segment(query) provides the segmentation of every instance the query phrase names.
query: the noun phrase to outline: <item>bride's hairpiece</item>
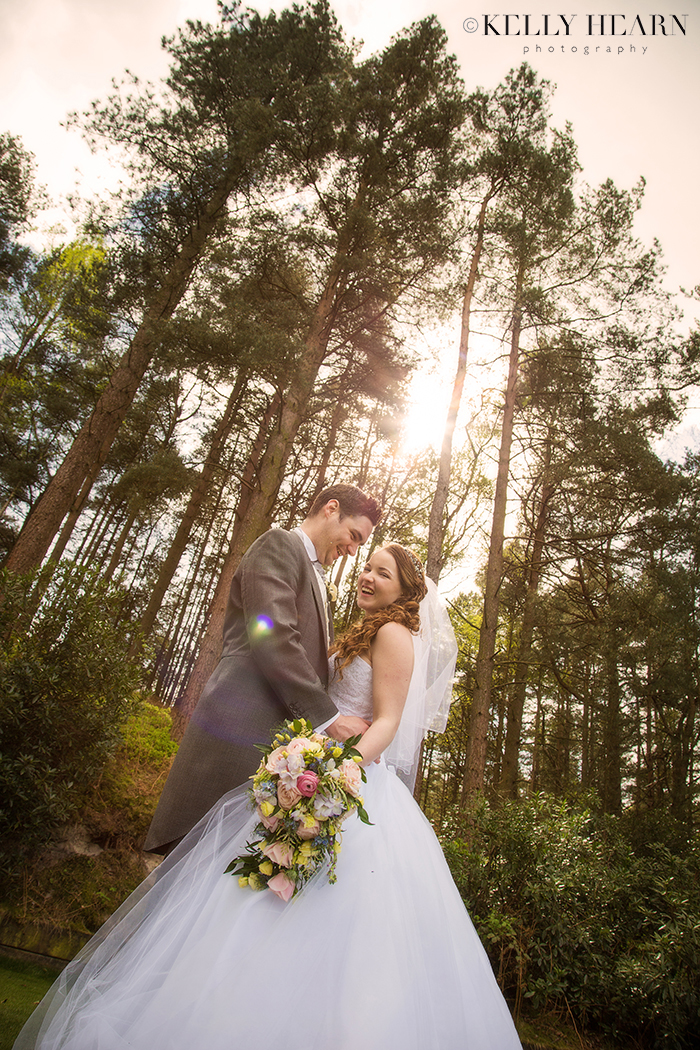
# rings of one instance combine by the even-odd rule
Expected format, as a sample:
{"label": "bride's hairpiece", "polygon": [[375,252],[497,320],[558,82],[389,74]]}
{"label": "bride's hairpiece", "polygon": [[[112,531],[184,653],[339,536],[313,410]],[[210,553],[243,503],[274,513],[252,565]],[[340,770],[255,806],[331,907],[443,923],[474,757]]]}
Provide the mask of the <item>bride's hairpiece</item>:
{"label": "bride's hairpiece", "polygon": [[405,548],[407,554],[411,562],[419,576],[422,580],[424,577],[424,570],[422,565],[420,561],[416,555],[409,549]]}

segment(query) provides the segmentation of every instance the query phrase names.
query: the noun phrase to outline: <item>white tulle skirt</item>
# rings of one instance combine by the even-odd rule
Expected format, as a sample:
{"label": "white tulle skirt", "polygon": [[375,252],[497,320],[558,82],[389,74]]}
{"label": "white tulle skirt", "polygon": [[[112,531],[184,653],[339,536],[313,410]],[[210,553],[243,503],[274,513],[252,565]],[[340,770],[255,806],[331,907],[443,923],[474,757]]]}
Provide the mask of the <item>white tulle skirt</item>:
{"label": "white tulle skirt", "polygon": [[433,830],[403,784],[382,764],[370,767],[364,798],[373,827],[350,817],[345,826],[335,885],[318,876],[287,905],[270,893],[239,888],[237,879],[223,873],[228,861],[241,852],[255,824],[243,789],[225,796],[176,850],[125,903],[63,973],[18,1037],[14,1050],[320,1050],[515,1050],[521,1045],[486,956],[454,884]]}

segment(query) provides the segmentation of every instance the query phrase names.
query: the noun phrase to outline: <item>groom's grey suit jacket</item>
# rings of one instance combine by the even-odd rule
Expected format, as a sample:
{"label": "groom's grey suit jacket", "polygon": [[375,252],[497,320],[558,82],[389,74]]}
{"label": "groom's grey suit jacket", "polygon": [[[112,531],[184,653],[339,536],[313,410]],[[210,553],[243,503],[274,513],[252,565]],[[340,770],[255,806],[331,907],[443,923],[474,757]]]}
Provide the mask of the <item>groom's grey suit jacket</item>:
{"label": "groom's grey suit jacket", "polygon": [[182,740],[143,848],[154,849],[184,836],[224,793],[245,782],[257,767],[262,756],[254,745],[269,742],[272,728],[290,716],[307,718],[316,727],[334,719],[337,710],[327,694],[328,664],[324,605],[315,571],[299,535],[274,528],[255,541],[243,557],[232,582],[225,619],[222,658],[205,687]]}

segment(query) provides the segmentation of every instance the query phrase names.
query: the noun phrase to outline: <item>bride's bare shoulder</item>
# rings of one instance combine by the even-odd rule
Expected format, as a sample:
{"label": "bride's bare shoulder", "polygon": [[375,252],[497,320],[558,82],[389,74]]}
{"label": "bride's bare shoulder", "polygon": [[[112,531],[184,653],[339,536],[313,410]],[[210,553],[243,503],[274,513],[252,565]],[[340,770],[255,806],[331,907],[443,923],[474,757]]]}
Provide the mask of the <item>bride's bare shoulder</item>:
{"label": "bride's bare shoulder", "polygon": [[413,638],[408,628],[396,622],[392,621],[381,626],[372,642],[372,664],[375,683],[387,676],[393,681],[400,680],[407,684],[412,671],[414,661]]}
{"label": "bride's bare shoulder", "polygon": [[389,621],[380,627],[373,641],[373,651],[379,650],[399,653],[413,651],[412,634],[406,626],[395,621]]}

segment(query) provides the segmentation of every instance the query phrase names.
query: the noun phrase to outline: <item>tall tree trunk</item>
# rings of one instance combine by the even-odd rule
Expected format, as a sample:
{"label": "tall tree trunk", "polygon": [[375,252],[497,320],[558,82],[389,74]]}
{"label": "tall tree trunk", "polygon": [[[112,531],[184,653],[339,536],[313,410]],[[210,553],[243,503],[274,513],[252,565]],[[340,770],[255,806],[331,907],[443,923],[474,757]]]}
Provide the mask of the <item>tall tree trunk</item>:
{"label": "tall tree trunk", "polygon": [[85,481],[64,523],[59,536],[51,552],[49,560],[57,564],[60,560],[71,537],[78,520],[87,502],[95,477],[95,471],[91,473]]}
{"label": "tall tree trunk", "polygon": [[[157,677],[162,678],[160,667],[163,662],[169,660],[180,640],[180,634],[187,610],[192,607],[192,594],[196,584],[200,577],[200,571],[207,549],[223,497],[224,485],[219,483],[214,504],[210,509],[206,526],[198,542],[194,563],[190,566],[173,604],[168,624],[164,632],[148,682],[150,687]],[[140,651],[140,642],[136,641],[132,647],[135,652]],[[161,692],[158,696],[163,699]]]}
{"label": "tall tree trunk", "polygon": [[111,579],[120,561],[125,544],[138,513],[138,507],[135,500],[132,505],[128,510],[126,519],[122,527],[113,549],[109,563],[104,573],[105,579]]}
{"label": "tall tree trunk", "polygon": [[522,311],[520,299],[524,271],[521,266],[516,285],[508,373],[494,502],[493,517],[486,574],[482,624],[480,630],[479,647],[475,669],[475,688],[471,707],[465,772],[462,789],[462,799],[465,803],[470,795],[483,789],[493,680],[493,662],[495,652],[500,590],[503,567],[503,547],[511,451],[516,401],[516,393],[519,370]]}
{"label": "tall tree trunk", "polygon": [[85,553],[93,541],[96,533],[100,527],[101,517],[109,502],[109,490],[106,486],[105,491],[101,497],[96,503],[92,510],[91,520],[86,525],[82,536],[75,552],[73,560],[78,564],[82,564]]}
{"label": "tall tree trunk", "polygon": [[209,490],[213,476],[220,463],[221,455],[232,429],[236,411],[239,406],[241,395],[247,383],[248,372],[240,371],[225,409],[217,427],[201,471],[155,584],[147,607],[141,620],[141,626],[144,637],[150,636],[168,587],[177,569],[190,537],[194,525],[203,502]]}
{"label": "tall tree trunk", "polygon": [[592,723],[590,677],[590,666],[586,662],[585,678],[583,686],[583,696],[581,708],[581,786],[584,791],[590,787],[592,780],[592,750],[591,745]]}
{"label": "tall tree trunk", "polygon": [[108,522],[98,539],[93,552],[83,560],[83,564],[89,564],[91,568],[101,571],[108,557],[109,551],[121,528],[123,504],[119,504],[114,508],[114,512],[110,516]]}
{"label": "tall tree trunk", "polygon": [[686,705],[680,716],[671,738],[670,757],[671,761],[670,778],[670,808],[676,819],[692,828],[692,806],[693,798],[691,787],[694,748],[697,741],[696,719],[697,707],[697,698],[690,690],[686,695]]}
{"label": "tall tree trunk", "polygon": [[81,566],[91,563],[114,520],[118,517],[121,508],[119,504],[110,502],[110,493],[106,492],[99,506],[95,511],[92,522],[87,530],[78,550],[76,558]]}
{"label": "tall tree trunk", "polygon": [[21,573],[41,564],[54,538],[87,478],[105,462],[114,440],[162,337],[163,327],[173,314],[185,291],[196,264],[221,215],[237,181],[233,173],[228,173],[202,212],[199,221],[190,231],[176,259],[150,303],[128,349],[121,359],[89,418],[79,432],[64,460],[27,519],[5,565],[13,571]]}
{"label": "tall tree trunk", "polygon": [[[490,781],[490,787],[494,795],[498,792],[502,773],[503,755],[505,743],[507,713],[510,694],[515,685],[515,679],[510,681],[509,661],[502,673],[502,685],[498,692],[495,715],[496,719],[496,728],[493,746],[493,758]],[[517,603],[513,602],[508,620],[507,638],[504,645],[505,652],[509,654],[515,652],[515,638],[517,619]]]}
{"label": "tall tree trunk", "polygon": [[340,397],[334,406],[327,438],[321,459],[315,472],[314,486],[308,502],[310,506],[326,486],[326,477],[331,458],[336,444],[340,428],[348,415],[348,406]]}
{"label": "tall tree trunk", "polygon": [[617,633],[614,627],[608,627],[609,635],[606,647],[605,657],[606,679],[606,701],[603,755],[602,801],[605,812],[616,814],[622,810],[622,750],[621,727],[621,688],[619,676]]}
{"label": "tall tree trunk", "polygon": [[271,424],[280,411],[281,397],[277,393],[272,399],[262,420],[244,472],[241,478],[241,487],[235,514],[233,531],[221,573],[209,607],[206,628],[203,633],[197,657],[185,689],[178,699],[174,713],[173,734],[177,737],[181,736],[196,705],[203,688],[219,660],[222,646],[223,624],[232,579],[243,552],[271,522],[271,516],[254,536],[247,527],[250,507],[258,491],[259,479],[257,475]]}
{"label": "tall tree trunk", "polygon": [[523,715],[532,649],[537,595],[541,573],[549,502],[554,491],[554,486],[548,478],[551,450],[549,440],[545,447],[543,466],[543,477],[537,515],[532,540],[532,552],[528,569],[527,584],[516,663],[516,675],[508,706],[506,733],[501,778],[499,788],[500,794],[508,798],[517,798],[517,779]]}
{"label": "tall tree trunk", "polygon": [[[141,550],[136,564],[131,575],[132,584],[128,601],[122,607],[120,620],[132,620],[139,598],[137,589],[146,560],[148,556],[151,542],[165,515],[161,514],[153,520],[144,540],[140,533],[135,538],[134,550],[137,542],[141,544]],[[123,563],[122,576],[126,570],[131,553],[130,551]]]}
{"label": "tall tree trunk", "polygon": [[438,581],[444,562],[443,549],[445,525],[444,512],[448,496],[451,470],[453,439],[465,381],[469,345],[471,308],[479,263],[483,248],[486,211],[492,194],[488,194],[483,200],[478,218],[476,243],[472,255],[463,303],[458,363],[442,441],[437,481],[430,512],[426,569],[426,575],[434,581]]}
{"label": "tall tree trunk", "polygon": [[[540,735],[540,723],[543,719],[542,706],[542,674],[540,674],[537,690],[534,723],[533,745],[532,754],[532,765],[530,783],[530,790],[532,795],[540,790],[541,782],[541,771],[543,746],[544,742]],[[545,735],[543,729],[542,737]]]}

